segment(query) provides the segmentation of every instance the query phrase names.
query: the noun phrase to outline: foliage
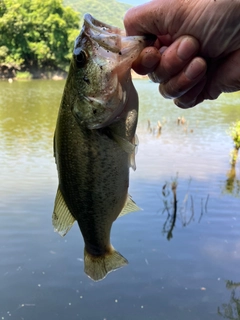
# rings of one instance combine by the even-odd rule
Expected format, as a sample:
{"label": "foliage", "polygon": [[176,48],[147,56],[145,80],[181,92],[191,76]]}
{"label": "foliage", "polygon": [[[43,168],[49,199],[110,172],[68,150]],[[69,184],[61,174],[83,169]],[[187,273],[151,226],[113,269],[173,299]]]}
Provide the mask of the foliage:
{"label": "foliage", "polygon": [[229,128],[229,132],[228,132],[232,139],[234,144],[234,147],[238,150],[240,147],[240,120],[239,120],[232,124],[233,125]]}
{"label": "foliage", "polygon": [[82,1],[76,0],[64,0],[64,4],[65,4],[80,12],[81,24],[82,24],[84,13],[90,13],[95,18],[108,24],[116,26],[123,29],[123,18],[125,13],[131,6],[127,4],[117,2],[116,0],[86,0]]}
{"label": "foliage", "polygon": [[[123,17],[126,11],[130,6],[126,4],[120,3],[115,0],[83,0],[85,1],[74,0],[0,0],[0,67],[3,66],[33,73],[39,70],[43,71],[61,69],[66,70],[70,60],[74,41],[79,32],[79,21],[81,25],[84,13],[89,12],[96,18],[105,22],[123,28]],[[79,13],[81,20],[79,20]]]}
{"label": "foliage", "polygon": [[31,75],[28,71],[20,72],[22,71],[17,71],[16,73],[16,77],[18,80],[22,80],[31,79]]}
{"label": "foliage", "polygon": [[78,14],[68,7],[64,7],[61,0],[0,0],[0,64],[5,64],[30,71],[45,67],[49,67],[53,69],[59,68],[64,68],[69,62],[70,53],[73,46],[72,39],[79,33],[79,19]]}
{"label": "foliage", "polygon": [[240,147],[240,121],[237,121],[233,123],[232,124],[227,131],[227,132],[231,137],[233,141],[234,146],[231,152],[230,153],[230,162],[231,166],[229,171],[227,173],[227,178],[224,186],[223,193],[230,194],[231,194],[235,197],[239,197],[240,195],[240,181],[238,177],[237,178],[236,164],[238,159],[238,155]]}
{"label": "foliage", "polygon": [[227,282],[226,280],[226,288],[232,290],[229,303],[224,303],[220,306],[222,307],[218,307],[218,315],[225,319],[234,320],[239,320],[240,318],[240,303],[239,294],[237,294],[239,286],[239,283],[236,283],[228,280]]}
{"label": "foliage", "polygon": [[235,167],[238,157],[238,150],[240,150],[234,147],[232,151],[230,153],[230,162],[233,167]]}
{"label": "foliage", "polygon": [[238,157],[238,152],[240,148],[240,121],[236,121],[236,122],[232,124],[233,125],[229,127],[228,133],[231,137],[233,141],[234,145],[234,149],[231,151],[230,155],[231,159],[230,162],[233,167],[234,167],[237,161]]}

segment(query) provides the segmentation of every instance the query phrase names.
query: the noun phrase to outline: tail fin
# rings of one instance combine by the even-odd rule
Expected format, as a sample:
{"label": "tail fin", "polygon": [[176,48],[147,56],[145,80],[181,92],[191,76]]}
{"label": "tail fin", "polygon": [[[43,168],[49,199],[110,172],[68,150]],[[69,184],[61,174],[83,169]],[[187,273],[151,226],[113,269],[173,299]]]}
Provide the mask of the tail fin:
{"label": "tail fin", "polygon": [[97,281],[104,279],[107,275],[108,273],[124,266],[128,264],[128,261],[118,252],[112,247],[109,253],[104,254],[106,255],[98,256],[94,256],[87,252],[86,247],[84,250],[84,261],[85,265],[84,270],[85,272],[92,280]]}

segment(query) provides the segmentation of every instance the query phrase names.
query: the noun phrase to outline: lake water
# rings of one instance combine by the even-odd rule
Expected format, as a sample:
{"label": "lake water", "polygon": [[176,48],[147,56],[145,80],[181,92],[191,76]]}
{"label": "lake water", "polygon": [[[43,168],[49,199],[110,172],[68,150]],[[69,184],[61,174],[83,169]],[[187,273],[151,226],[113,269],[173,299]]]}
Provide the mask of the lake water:
{"label": "lake water", "polygon": [[[240,319],[240,233],[239,164],[236,165],[236,177],[228,180],[229,154],[233,145],[230,137],[226,132],[232,122],[240,118],[240,94],[223,95],[218,101],[206,102],[191,110],[180,110],[171,102],[160,97],[157,86],[146,79],[135,81],[140,100],[140,116],[138,129],[139,145],[136,158],[137,170],[131,173],[130,194],[143,211],[132,213],[117,220],[113,225],[111,239],[115,248],[129,260],[129,265],[108,275],[105,280],[95,283],[83,273],[83,240],[76,224],[64,238],[53,232],[51,221],[54,200],[58,182],[52,147],[53,134],[58,110],[65,81],[37,81],[0,83],[0,153],[1,157],[0,186],[0,319],[39,320],[45,319],[116,320],[191,320]],[[172,186],[177,183],[176,192],[177,208],[175,217]],[[184,117],[186,123],[177,125],[177,117]],[[157,120],[162,124],[161,135],[157,131]],[[149,119],[151,128],[147,128]]]}

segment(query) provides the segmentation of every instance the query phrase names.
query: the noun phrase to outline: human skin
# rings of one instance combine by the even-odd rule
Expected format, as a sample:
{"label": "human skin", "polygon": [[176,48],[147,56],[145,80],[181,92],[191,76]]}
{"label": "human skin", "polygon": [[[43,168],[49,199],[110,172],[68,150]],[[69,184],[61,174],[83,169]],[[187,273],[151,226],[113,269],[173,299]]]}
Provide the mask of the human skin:
{"label": "human skin", "polygon": [[124,22],[127,34],[132,35],[154,34],[157,38],[154,46],[145,48],[133,65],[134,70],[141,74],[150,74],[151,79],[160,83],[160,92],[166,98],[173,98],[176,105],[183,108],[192,107],[206,99],[215,99],[223,92],[232,92],[240,90],[240,0],[154,0],[142,5],[131,8],[125,15]]}

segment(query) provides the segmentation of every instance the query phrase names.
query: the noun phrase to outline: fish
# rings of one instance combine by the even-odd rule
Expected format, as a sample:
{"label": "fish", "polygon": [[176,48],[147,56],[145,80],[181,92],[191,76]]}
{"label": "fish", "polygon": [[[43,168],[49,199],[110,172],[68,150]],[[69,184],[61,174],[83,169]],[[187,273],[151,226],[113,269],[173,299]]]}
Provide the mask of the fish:
{"label": "fish", "polygon": [[128,194],[129,180],[129,167],[136,169],[135,154],[138,141],[135,133],[138,119],[138,96],[131,78],[131,65],[146,45],[145,36],[126,36],[125,32],[117,27],[111,26],[94,18],[89,14],[85,14],[82,29],[75,42],[72,58],[59,110],[54,137],[54,156],[57,167],[59,183],[55,200],[52,218],[53,229],[62,236],[66,235],[76,220],[84,239],[84,271],[93,281],[98,281],[106,277],[108,273],[129,264],[127,260],[112,246],[110,239],[111,228],[113,223],[118,217],[140,209]]}

